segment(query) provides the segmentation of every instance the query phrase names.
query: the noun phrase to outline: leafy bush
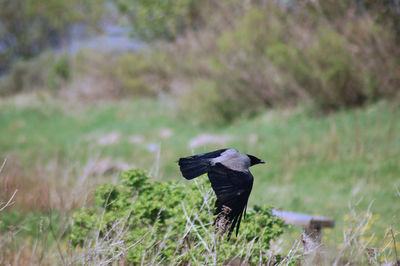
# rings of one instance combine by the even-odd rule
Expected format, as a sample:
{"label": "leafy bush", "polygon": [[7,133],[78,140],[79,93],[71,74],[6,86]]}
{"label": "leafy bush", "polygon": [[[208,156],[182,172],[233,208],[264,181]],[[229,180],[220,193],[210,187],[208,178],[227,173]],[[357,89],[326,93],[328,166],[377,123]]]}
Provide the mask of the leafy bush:
{"label": "leafy bush", "polygon": [[133,53],[129,52],[119,54],[107,53],[100,53],[89,50],[82,50],[75,56],[70,59],[70,70],[71,82],[65,86],[66,91],[70,91],[77,95],[77,100],[82,99],[116,99],[126,97],[153,97],[158,95],[164,91],[167,87],[167,68],[163,63],[163,53],[144,49]]}
{"label": "leafy bush", "polygon": [[13,94],[20,92],[24,92],[34,90],[40,87],[45,86],[46,82],[46,78],[49,72],[49,67],[53,59],[53,55],[49,54],[45,54],[35,59],[28,61],[19,61],[14,63],[7,76],[3,77],[0,83],[0,94],[1,96]]}
{"label": "leafy bush", "polygon": [[123,172],[120,177],[120,183],[115,185],[111,184],[104,185],[95,191],[95,199],[93,207],[84,208],[74,213],[71,237],[73,244],[95,249],[100,243],[118,239],[107,250],[101,249],[101,256],[112,260],[121,250],[128,248],[127,260],[132,263],[149,263],[176,264],[192,262],[198,264],[219,264],[236,259],[253,263],[267,260],[266,253],[270,246],[270,241],[283,233],[283,222],[272,216],[270,208],[256,206],[248,211],[246,218],[242,224],[241,231],[237,238],[233,236],[230,241],[214,232],[211,202],[213,198],[213,194],[205,178],[200,178],[199,182],[186,187],[178,182],[150,182],[146,173],[138,169],[134,169]]}
{"label": "leafy bush", "polygon": [[60,55],[50,67],[48,76],[47,77],[47,83],[46,81],[48,87],[53,89],[57,89],[64,83],[70,80],[71,78],[71,65],[70,60],[68,55],[64,54]]}
{"label": "leafy bush", "polygon": [[116,62],[115,74],[115,78],[119,80],[121,95],[142,96],[154,96],[158,94],[167,87],[167,67],[163,65],[163,53],[155,51],[150,52],[146,51],[142,51],[138,53],[126,53],[121,55]]}

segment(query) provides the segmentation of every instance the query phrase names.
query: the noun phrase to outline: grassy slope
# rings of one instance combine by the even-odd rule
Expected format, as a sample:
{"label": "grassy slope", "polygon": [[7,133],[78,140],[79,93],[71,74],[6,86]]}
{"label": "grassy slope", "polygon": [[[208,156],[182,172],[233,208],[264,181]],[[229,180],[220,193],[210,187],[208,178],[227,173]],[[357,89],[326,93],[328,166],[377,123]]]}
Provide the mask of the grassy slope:
{"label": "grassy slope", "polygon": [[[258,117],[223,128],[203,128],[176,116],[175,112],[168,104],[147,100],[128,101],[115,103],[100,103],[86,107],[65,107],[59,102],[47,101],[37,104],[16,105],[14,100],[0,102],[0,158],[8,157],[19,160],[26,170],[48,162],[55,156],[73,161],[80,160],[84,165],[94,154],[149,169],[158,177],[168,179],[181,178],[176,165],[177,158],[193,153],[188,145],[190,140],[200,134],[208,133],[232,136],[227,145],[258,156],[270,163],[266,166],[255,166],[252,171],[255,177],[255,183],[250,203],[269,204],[282,209],[334,217],[338,223],[332,238],[340,237],[349,202],[361,201],[356,208],[364,212],[372,201],[372,212],[381,216],[369,229],[381,238],[386,227],[392,224],[399,228],[400,198],[396,194],[396,186],[400,186],[400,115],[400,109],[383,103],[358,110],[339,112],[329,116],[319,117],[310,115],[305,111],[266,111]],[[116,142],[108,145],[98,145],[98,139],[116,132],[121,135]],[[220,148],[221,145],[211,144],[194,149],[195,153]],[[160,131],[166,128],[174,132],[170,138],[160,138]],[[155,144],[160,144],[161,150],[159,164],[157,160],[157,152],[148,150]],[[143,141],[139,143],[129,143],[131,136],[142,137]],[[157,164],[160,170],[156,172]]]}

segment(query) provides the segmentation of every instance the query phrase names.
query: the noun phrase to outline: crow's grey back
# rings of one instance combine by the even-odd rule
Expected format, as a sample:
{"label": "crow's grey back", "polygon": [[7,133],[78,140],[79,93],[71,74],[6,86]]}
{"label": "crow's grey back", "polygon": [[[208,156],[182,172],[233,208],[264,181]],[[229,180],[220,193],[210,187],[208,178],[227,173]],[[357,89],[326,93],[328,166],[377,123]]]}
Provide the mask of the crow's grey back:
{"label": "crow's grey back", "polygon": [[238,171],[246,172],[250,166],[250,160],[248,156],[239,152],[235,149],[229,149],[225,151],[218,157],[210,160],[212,165],[215,165],[216,163],[220,163],[227,167],[228,168],[233,170]]}

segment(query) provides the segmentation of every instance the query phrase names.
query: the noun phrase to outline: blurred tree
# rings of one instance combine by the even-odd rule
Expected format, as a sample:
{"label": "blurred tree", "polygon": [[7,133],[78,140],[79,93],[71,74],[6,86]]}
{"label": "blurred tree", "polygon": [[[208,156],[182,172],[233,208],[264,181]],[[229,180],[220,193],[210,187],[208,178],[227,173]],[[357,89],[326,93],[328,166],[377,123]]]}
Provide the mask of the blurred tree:
{"label": "blurred tree", "polygon": [[66,1],[60,0],[0,0],[0,73],[6,70],[14,59],[19,58],[29,58],[37,54],[49,46],[57,46],[66,36],[67,30],[73,23],[82,23],[92,25],[96,25],[102,14],[104,9],[104,0],[85,1],[73,0]]}
{"label": "blurred tree", "polygon": [[134,33],[145,40],[152,40],[160,38],[172,40],[185,30],[189,28],[195,28],[200,22],[200,8],[204,8],[207,4],[208,1],[201,2],[192,0],[138,0],[134,1],[128,0],[114,0],[119,8],[120,12],[126,15],[131,23]]}

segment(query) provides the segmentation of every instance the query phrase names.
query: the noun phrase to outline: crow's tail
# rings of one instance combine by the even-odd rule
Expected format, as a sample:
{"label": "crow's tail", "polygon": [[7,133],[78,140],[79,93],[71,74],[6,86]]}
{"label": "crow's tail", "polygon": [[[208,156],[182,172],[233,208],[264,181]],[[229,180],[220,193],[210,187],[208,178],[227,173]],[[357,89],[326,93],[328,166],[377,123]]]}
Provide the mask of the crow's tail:
{"label": "crow's tail", "polygon": [[181,171],[183,176],[187,179],[192,179],[204,174],[208,172],[210,164],[210,163],[209,159],[199,158],[194,157],[196,156],[192,156],[190,157],[180,158],[178,162]]}

